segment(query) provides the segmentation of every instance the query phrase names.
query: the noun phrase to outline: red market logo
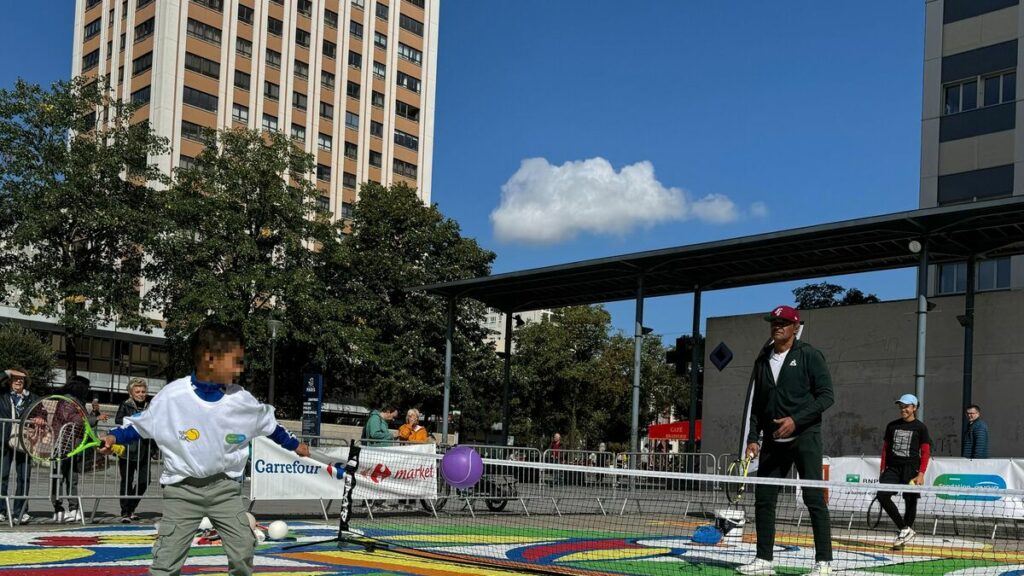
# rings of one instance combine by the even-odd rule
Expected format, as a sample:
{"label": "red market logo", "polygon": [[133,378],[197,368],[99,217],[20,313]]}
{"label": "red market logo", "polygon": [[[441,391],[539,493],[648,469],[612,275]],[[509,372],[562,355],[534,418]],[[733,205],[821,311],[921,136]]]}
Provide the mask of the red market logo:
{"label": "red market logo", "polygon": [[377,464],[371,469],[361,471],[360,474],[371,479],[376,484],[388,478],[393,478],[396,480],[434,479],[434,468],[429,466],[423,466],[412,468],[407,468],[399,469],[394,472],[384,464]]}

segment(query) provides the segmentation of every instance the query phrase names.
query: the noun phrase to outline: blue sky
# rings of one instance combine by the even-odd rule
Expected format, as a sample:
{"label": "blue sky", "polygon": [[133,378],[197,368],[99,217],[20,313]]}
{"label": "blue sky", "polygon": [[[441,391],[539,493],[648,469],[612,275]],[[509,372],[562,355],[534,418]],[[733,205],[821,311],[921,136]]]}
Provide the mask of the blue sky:
{"label": "blue sky", "polygon": [[[852,3],[795,1],[785,3],[743,2],[560,0],[443,0],[441,12],[432,200],[470,236],[497,253],[496,273],[772,231],[917,208],[918,194],[921,82],[923,59],[923,2],[882,0]],[[69,0],[7,1],[8,16],[0,24],[0,85],[9,86],[18,76],[40,84],[69,76],[74,3]],[[706,293],[703,317],[762,311],[791,300],[796,283]],[[691,296],[650,299],[645,324],[669,338],[691,329]],[[835,279],[888,299],[913,297],[915,275],[909,270]],[[609,304],[617,328],[632,329],[633,303]]]}

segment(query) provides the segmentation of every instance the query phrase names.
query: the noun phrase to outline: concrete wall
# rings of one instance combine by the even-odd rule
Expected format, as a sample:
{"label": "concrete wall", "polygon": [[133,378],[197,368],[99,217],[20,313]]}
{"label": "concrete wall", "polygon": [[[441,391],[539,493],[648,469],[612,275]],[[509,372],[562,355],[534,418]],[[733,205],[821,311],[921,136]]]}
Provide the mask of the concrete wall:
{"label": "concrete wall", "polygon": [[[837,403],[825,413],[823,431],[826,455],[834,456],[879,454],[885,425],[899,416],[892,403],[903,393],[913,393],[916,340],[916,300],[907,300],[868,305],[801,311],[805,326],[804,340],[822,351],[830,365]],[[990,425],[990,453],[994,458],[1024,455],[1024,332],[1024,290],[980,293],[976,297],[973,383],[973,402],[982,406],[982,416]],[[756,351],[769,339],[769,326],[760,314],[707,319],[707,351],[724,341],[736,357],[721,373],[707,361],[705,370],[702,451],[714,453],[735,452],[739,443],[741,412]],[[938,305],[928,316],[928,346],[923,420],[932,434],[934,454],[959,456],[963,370],[963,329],[955,318],[963,312],[963,296],[929,299]]]}

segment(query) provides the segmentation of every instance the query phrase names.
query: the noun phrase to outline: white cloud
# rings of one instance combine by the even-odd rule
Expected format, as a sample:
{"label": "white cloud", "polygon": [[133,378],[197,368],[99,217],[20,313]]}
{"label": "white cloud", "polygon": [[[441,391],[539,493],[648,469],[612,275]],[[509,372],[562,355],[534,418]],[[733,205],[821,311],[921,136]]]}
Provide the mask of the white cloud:
{"label": "white cloud", "polygon": [[767,218],[768,214],[768,208],[764,202],[757,201],[751,204],[749,210],[750,215],[755,218]]}
{"label": "white cloud", "polygon": [[[668,221],[695,219],[714,224],[733,222],[741,217],[741,212],[732,200],[722,194],[710,194],[694,201],[687,192],[679,188],[665,186],[656,179],[653,165],[647,160],[626,166],[617,173],[607,160],[600,157],[553,166],[544,158],[526,159],[503,186],[501,204],[491,214],[495,235],[501,241],[541,244],[551,244],[573,238],[580,233],[623,235],[640,226],[649,226]],[[751,206],[751,213],[763,218],[768,212],[761,202]]]}

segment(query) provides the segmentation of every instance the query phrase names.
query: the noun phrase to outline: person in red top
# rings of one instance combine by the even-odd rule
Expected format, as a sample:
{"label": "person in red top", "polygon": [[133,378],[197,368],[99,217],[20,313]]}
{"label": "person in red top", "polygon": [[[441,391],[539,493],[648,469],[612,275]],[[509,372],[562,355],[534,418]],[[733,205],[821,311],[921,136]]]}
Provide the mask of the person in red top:
{"label": "person in red top", "polygon": [[[911,394],[905,394],[895,403],[899,408],[901,417],[887,424],[882,452],[880,484],[922,485],[930,457],[931,441],[928,430],[924,423],[915,418],[919,402],[917,397]],[[912,527],[916,516],[917,502],[920,495],[916,493],[904,493],[905,511],[902,516],[891,498],[896,492],[881,491],[876,494],[879,503],[893,521],[899,531],[893,546],[894,549],[900,549],[917,534]]]}

